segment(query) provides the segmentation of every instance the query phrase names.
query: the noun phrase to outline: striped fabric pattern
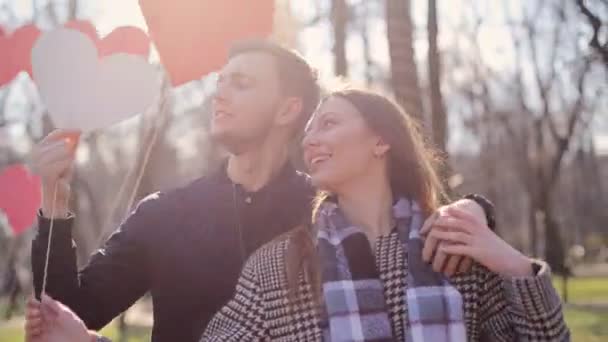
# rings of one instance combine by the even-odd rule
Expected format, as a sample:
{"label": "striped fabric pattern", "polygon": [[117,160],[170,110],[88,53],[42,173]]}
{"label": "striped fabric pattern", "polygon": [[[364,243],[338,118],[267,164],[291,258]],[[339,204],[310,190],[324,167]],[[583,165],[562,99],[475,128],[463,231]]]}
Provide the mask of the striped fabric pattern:
{"label": "striped fabric pattern", "polygon": [[[248,261],[238,282],[233,299],[218,312],[207,327],[201,341],[302,341],[323,342],[322,311],[313,300],[311,287],[302,274],[294,308],[289,303],[284,261],[291,236],[286,235],[260,248]],[[570,334],[563,317],[561,301],[551,282],[550,269],[544,262],[538,261],[540,270],[536,276],[507,279],[491,272],[481,265],[475,264],[469,273],[454,277],[450,281],[462,296],[467,341],[570,341]],[[402,340],[410,328],[407,317],[410,313],[406,300],[408,264],[399,236],[395,233],[377,240],[376,262],[395,339]]]}

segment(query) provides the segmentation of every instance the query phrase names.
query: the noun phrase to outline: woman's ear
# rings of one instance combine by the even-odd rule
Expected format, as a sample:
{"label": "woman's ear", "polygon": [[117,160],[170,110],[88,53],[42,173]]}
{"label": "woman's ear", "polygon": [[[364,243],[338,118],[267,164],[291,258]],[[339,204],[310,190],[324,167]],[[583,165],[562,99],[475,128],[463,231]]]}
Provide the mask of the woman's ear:
{"label": "woman's ear", "polygon": [[276,123],[279,125],[287,125],[292,123],[296,121],[301,113],[302,109],[302,99],[295,97],[290,97],[281,102],[279,109],[278,114],[276,118]]}
{"label": "woman's ear", "polygon": [[377,142],[375,147],[374,148],[374,156],[378,158],[382,158],[383,157],[387,154],[390,149],[390,144],[386,143],[384,139],[380,137]]}

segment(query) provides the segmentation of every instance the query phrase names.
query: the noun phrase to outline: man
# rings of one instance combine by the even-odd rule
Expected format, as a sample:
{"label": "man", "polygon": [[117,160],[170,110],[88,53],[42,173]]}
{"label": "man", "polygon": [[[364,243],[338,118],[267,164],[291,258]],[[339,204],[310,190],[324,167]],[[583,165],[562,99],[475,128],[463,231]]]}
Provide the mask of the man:
{"label": "man", "polygon": [[217,174],[197,180],[185,187],[165,193],[157,193],[145,198],[82,270],[77,271],[75,249],[71,237],[73,218],[65,204],[69,195],[69,171],[73,163],[73,156],[65,145],[56,139],[66,132],[53,133],[39,144],[33,158],[35,167],[42,177],[44,198],[39,219],[38,234],[32,244],[32,264],[36,292],[41,292],[54,188],[58,183],[46,293],[68,306],[90,329],[98,330],[128,308],[148,291],[152,294],[154,321],[152,341],[197,341],[214,313],[231,298],[241,267],[248,256],[261,245],[309,219],[311,213],[310,204],[314,191],[308,183],[306,175],[297,172],[288,161],[288,151],[319,102],[320,92],[314,72],[304,59],[292,52],[267,42],[247,42],[236,46],[231,52],[229,61],[220,73],[213,103],[212,137],[231,153],[227,163]]}

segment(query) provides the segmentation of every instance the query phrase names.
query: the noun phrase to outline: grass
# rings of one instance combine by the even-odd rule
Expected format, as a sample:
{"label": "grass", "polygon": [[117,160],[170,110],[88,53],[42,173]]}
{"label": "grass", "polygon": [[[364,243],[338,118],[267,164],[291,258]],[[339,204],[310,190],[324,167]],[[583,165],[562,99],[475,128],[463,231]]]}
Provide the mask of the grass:
{"label": "grass", "polygon": [[[0,342],[19,342],[24,341],[23,329],[20,325],[12,325],[4,327],[0,326]],[[127,342],[150,342],[150,328],[134,327],[130,326],[129,329]],[[102,330],[102,334],[114,341],[118,341],[117,338],[118,337],[117,324],[112,323]]]}
{"label": "grass", "polygon": [[584,310],[571,308],[567,308],[565,312],[566,321],[572,333],[572,341],[589,342],[602,342],[608,340],[608,310],[604,310],[603,312],[591,310]]}
{"label": "grass", "polygon": [[[568,284],[569,296],[569,303],[575,303],[577,306],[566,306],[565,313],[566,321],[572,333],[572,341],[593,342],[608,341],[608,278],[597,278],[576,278],[570,279]],[[23,332],[20,324],[4,324],[0,321],[0,342],[18,342],[23,341]],[[128,342],[145,342],[150,341],[150,329],[141,327],[129,327]],[[103,330],[104,336],[114,339],[118,336],[116,324],[111,324]],[[556,277],[553,282],[559,293],[562,294],[562,278]],[[596,304],[595,308],[587,304]]]}
{"label": "grass", "polygon": [[[585,303],[602,302],[608,304],[608,277],[591,277],[589,278],[570,278],[568,281],[568,295],[569,299],[568,302],[573,303]],[[553,283],[560,295],[563,294],[563,285],[561,277],[554,277]]]}

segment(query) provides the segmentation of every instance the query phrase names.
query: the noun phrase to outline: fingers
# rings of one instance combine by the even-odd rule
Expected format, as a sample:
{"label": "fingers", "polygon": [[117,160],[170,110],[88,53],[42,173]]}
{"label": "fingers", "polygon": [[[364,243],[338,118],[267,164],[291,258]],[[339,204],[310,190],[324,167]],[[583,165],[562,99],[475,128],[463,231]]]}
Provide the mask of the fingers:
{"label": "fingers", "polygon": [[471,246],[469,246],[461,244],[445,244],[439,247],[439,251],[447,254],[458,255],[462,256],[471,257],[472,253],[472,249]]}
{"label": "fingers", "polygon": [[[475,215],[462,208],[451,207],[446,210],[446,212],[448,215],[465,222],[468,222],[469,225],[473,224],[477,226],[485,226],[484,221],[485,223],[485,217],[484,217],[483,221]],[[485,213],[482,215],[486,216]]]}
{"label": "fingers", "polygon": [[472,241],[472,235],[464,232],[458,231],[451,231],[436,229],[431,232],[431,234],[435,239],[442,240],[451,244],[461,244],[470,245]]}
{"label": "fingers", "polygon": [[420,235],[424,236],[427,235],[430,231],[434,223],[439,216],[439,211],[435,211],[424,223],[420,231]]}
{"label": "fingers", "polygon": [[62,308],[59,302],[56,301],[44,293],[42,295],[42,303],[41,307],[43,311],[45,313],[54,317],[58,316],[61,312]]}
{"label": "fingers", "polygon": [[464,257],[459,264],[457,273],[468,273],[471,269],[473,265],[473,260],[469,257]]}
{"label": "fingers", "polygon": [[58,161],[68,159],[72,159],[73,156],[70,151],[67,144],[63,141],[56,141],[48,145],[39,147],[34,153],[33,156],[34,166],[41,166]]}
{"label": "fingers", "polygon": [[473,231],[477,229],[478,223],[471,223],[470,221],[461,219],[454,216],[449,216],[441,216],[434,222],[434,227],[440,227],[445,229],[443,230],[451,230],[460,231],[468,233],[472,233]]}
{"label": "fingers", "polygon": [[81,132],[74,130],[69,130],[59,129],[55,130],[46,136],[38,145],[43,146],[48,145],[52,143],[62,141],[67,144],[67,145],[72,152],[74,151],[78,142],[80,138]]}
{"label": "fingers", "polygon": [[82,133],[80,131],[76,130],[59,129],[55,129],[46,136],[41,142],[54,141],[67,136],[78,136]]}
{"label": "fingers", "polygon": [[68,147],[73,155],[80,139],[81,132],[77,131],[65,131],[65,133],[61,136],[61,140],[63,140],[68,146]]}
{"label": "fingers", "polygon": [[66,174],[66,172],[72,165],[74,161],[74,156],[64,142],[61,141],[52,143],[51,145],[40,147],[40,149],[34,152],[32,156],[31,165],[35,173],[39,175],[44,179],[53,181],[61,176]]}
{"label": "fingers", "polygon": [[425,262],[429,262],[432,260],[437,248],[439,241],[437,238],[435,238],[431,233],[426,240],[425,239],[424,244],[422,252],[422,257]]}
{"label": "fingers", "polygon": [[40,302],[32,298],[33,299],[28,300],[26,307],[26,314],[25,331],[27,336],[31,339],[42,335],[44,323],[42,314],[40,308]]}
{"label": "fingers", "polygon": [[[462,256],[454,255],[448,255],[447,257],[447,261],[445,266],[443,272],[446,276],[450,277],[457,273],[459,268],[460,263],[463,258]],[[446,242],[442,243],[443,244]]]}
{"label": "fingers", "polygon": [[447,259],[448,255],[440,250],[438,250],[433,258],[432,267],[435,272],[442,273],[444,266],[445,263]]}

